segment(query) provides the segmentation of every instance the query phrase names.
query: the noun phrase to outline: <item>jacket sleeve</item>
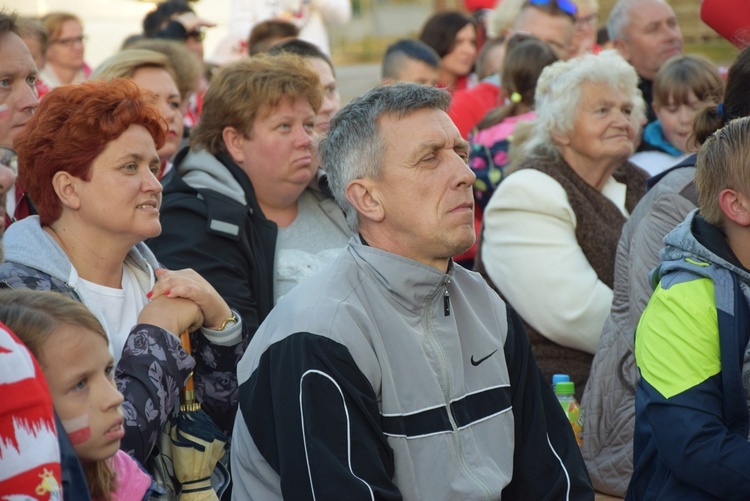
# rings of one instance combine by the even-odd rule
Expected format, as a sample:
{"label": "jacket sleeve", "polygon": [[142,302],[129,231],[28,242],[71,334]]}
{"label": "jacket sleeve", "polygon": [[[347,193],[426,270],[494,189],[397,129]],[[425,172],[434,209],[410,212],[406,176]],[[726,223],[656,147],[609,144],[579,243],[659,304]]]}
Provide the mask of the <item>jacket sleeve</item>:
{"label": "jacket sleeve", "polygon": [[515,435],[513,479],[503,492],[503,499],[559,499],[594,500],[594,492],[580,450],[573,434],[572,428],[549,384],[544,380],[536,364],[519,316],[508,306],[508,334],[504,348],[512,391],[512,404],[515,426]]}
{"label": "jacket sleeve", "polygon": [[[634,452],[636,474],[630,487],[639,483],[639,472],[643,472],[649,455],[642,452],[650,447],[671,475],[693,488],[723,499],[747,499],[750,488],[750,445],[746,436],[730,431],[726,423],[727,410],[723,404],[723,369],[718,330],[720,319],[715,305],[713,281],[703,278],[670,285],[667,289],[658,286],[643,315],[636,334],[636,359],[641,375],[636,394],[636,422]],[[737,395],[741,406],[745,406],[744,395]]]}
{"label": "jacket sleeve", "polygon": [[640,318],[653,292],[649,277],[650,272],[659,264],[659,253],[664,246],[663,238],[676,227],[695,207],[690,201],[678,193],[668,192],[656,198],[651,209],[638,224],[632,236],[631,243],[631,261],[629,271],[629,282],[632,286],[629,300],[631,317],[636,324]]}
{"label": "jacket sleeve", "polygon": [[[271,491],[262,494],[269,485],[279,485],[284,499],[353,500],[377,499],[388,500],[402,499],[393,481],[394,465],[393,453],[381,428],[381,420],[375,392],[367,379],[358,368],[347,348],[331,339],[300,332],[270,346],[261,357],[258,366],[240,388],[240,413],[235,434],[244,435],[240,430],[248,430],[250,436],[234,436],[235,445],[250,440],[251,447],[243,447],[244,458],[232,457],[233,476],[237,477],[236,493],[249,492],[260,498],[271,499]],[[248,449],[253,449],[260,457],[248,456]]]}
{"label": "jacket sleeve", "polygon": [[122,449],[144,464],[156,442],[159,432],[179,400],[179,392],[196,363],[183,349],[178,338],[170,332],[149,324],[137,324],[130,332],[115,372],[115,379],[119,390],[124,396],[123,410],[125,421],[125,436],[121,444]]}
{"label": "jacket sleeve", "polygon": [[192,353],[196,362],[194,373],[194,381],[197,400],[202,403],[202,408],[225,435],[231,435],[233,425],[237,409],[239,393],[236,368],[245,351],[250,338],[246,324],[241,322],[242,339],[239,343],[227,345],[211,342],[204,334],[202,329],[191,334],[191,343]]}

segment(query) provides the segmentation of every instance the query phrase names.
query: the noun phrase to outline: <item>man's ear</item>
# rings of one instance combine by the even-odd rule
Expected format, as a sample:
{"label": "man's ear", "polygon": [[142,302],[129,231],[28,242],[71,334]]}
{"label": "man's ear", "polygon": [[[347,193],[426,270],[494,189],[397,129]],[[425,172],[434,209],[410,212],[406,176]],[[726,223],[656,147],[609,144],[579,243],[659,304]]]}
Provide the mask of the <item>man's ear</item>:
{"label": "man's ear", "polygon": [[69,173],[64,171],[58,171],[53,177],[52,184],[55,191],[63,206],[75,210],[80,209],[80,200],[78,188],[82,180],[73,176]]}
{"label": "man's ear", "polygon": [[239,165],[243,165],[244,159],[243,144],[245,139],[246,139],[244,135],[231,126],[226,126],[222,132],[222,139],[232,160]]}
{"label": "man's ear", "polygon": [[750,199],[741,193],[728,188],[720,191],[718,200],[720,208],[727,218],[736,224],[745,227],[750,226]]}
{"label": "man's ear", "polygon": [[347,199],[352,205],[360,216],[360,221],[363,218],[375,222],[381,222],[385,217],[385,210],[379,196],[379,191],[375,182],[369,178],[362,178],[351,181],[347,186],[345,190],[345,194]]}
{"label": "man's ear", "polygon": [[624,40],[620,39],[613,40],[613,46],[620,54],[626,61],[630,62],[630,53],[628,45]]}

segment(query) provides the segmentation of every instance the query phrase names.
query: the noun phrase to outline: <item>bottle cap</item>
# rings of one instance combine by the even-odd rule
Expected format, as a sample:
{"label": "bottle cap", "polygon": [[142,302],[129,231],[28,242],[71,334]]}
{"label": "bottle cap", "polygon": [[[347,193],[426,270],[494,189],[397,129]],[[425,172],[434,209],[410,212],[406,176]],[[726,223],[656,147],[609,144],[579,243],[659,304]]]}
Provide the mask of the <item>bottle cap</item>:
{"label": "bottle cap", "polygon": [[570,378],[568,374],[554,374],[552,377],[552,384],[553,388],[558,384],[556,383],[565,382],[569,382]]}
{"label": "bottle cap", "polygon": [[560,382],[556,384],[555,389],[556,393],[560,395],[573,395],[575,392],[575,383],[568,381],[564,382]]}

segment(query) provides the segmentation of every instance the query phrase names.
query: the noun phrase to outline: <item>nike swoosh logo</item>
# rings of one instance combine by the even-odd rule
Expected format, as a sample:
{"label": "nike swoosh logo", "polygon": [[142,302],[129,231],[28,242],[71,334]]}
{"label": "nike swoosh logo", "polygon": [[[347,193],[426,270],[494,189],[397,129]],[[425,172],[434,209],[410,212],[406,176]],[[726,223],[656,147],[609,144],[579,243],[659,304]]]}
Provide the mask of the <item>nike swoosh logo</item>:
{"label": "nike swoosh logo", "polygon": [[497,348],[496,350],[492,352],[488,355],[478,360],[474,360],[473,354],[472,356],[470,360],[470,361],[473,366],[477,366],[489,358],[497,352]]}

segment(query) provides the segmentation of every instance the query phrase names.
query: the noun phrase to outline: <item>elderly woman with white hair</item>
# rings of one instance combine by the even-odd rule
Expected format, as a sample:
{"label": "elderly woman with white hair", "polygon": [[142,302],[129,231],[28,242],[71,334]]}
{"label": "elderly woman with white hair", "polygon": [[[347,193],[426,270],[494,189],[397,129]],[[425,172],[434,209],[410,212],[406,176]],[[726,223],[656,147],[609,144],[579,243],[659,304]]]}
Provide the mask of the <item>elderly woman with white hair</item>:
{"label": "elderly woman with white hair", "polygon": [[601,331],[611,305],[615,254],[622,226],[645,191],[645,175],[626,161],[633,151],[636,125],[643,116],[645,105],[637,88],[637,74],[615,51],[606,51],[597,56],[589,54],[545,67],[538,82],[535,99],[538,116],[522,149],[517,169],[500,184],[485,210],[482,262],[490,279],[525,322],[538,364],[547,379],[554,373],[567,373],[576,384],[576,393],[579,397],[585,385]]}

